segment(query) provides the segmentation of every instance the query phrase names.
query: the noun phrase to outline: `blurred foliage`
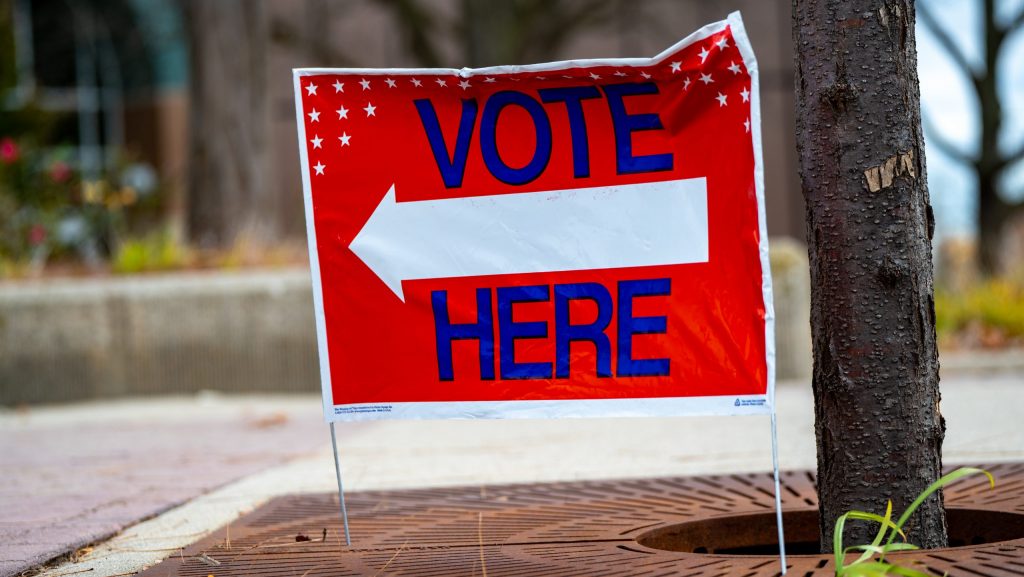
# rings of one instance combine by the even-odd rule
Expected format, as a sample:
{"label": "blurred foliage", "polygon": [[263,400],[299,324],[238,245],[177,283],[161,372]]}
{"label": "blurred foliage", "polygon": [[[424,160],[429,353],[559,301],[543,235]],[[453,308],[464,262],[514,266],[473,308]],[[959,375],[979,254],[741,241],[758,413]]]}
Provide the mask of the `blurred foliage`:
{"label": "blurred foliage", "polygon": [[770,267],[773,274],[783,274],[787,273],[795,268],[802,268],[806,275],[807,265],[807,251],[801,243],[785,238],[773,238],[770,243],[769,258]]}
{"label": "blurred foliage", "polygon": [[113,169],[96,180],[85,180],[78,169],[76,149],[62,142],[54,129],[69,114],[43,111],[31,101],[14,107],[10,96],[16,76],[13,48],[11,0],[0,1],[0,101],[6,105],[0,107],[0,277],[40,273],[48,264],[58,261],[78,263],[93,269],[101,268],[115,251],[121,237],[135,228],[148,226],[157,218],[162,200],[155,178],[144,173],[145,169],[125,158],[115,163]]}
{"label": "blurred foliage", "polygon": [[115,252],[121,238],[133,229],[147,226],[159,214],[162,198],[151,189],[145,195],[131,185],[136,178],[135,164],[119,163],[123,167],[101,179],[90,181],[84,180],[75,165],[74,150],[66,146],[43,147],[36,144],[39,135],[45,134],[45,122],[36,123],[38,130],[25,132],[22,138],[10,137],[20,125],[7,119],[19,117],[23,125],[33,125],[31,119],[23,117],[34,115],[34,110],[13,112],[7,110],[0,118],[0,249],[0,274],[37,274],[49,263],[56,261],[73,261],[97,269]]}
{"label": "blurred foliage", "polygon": [[196,263],[200,266],[227,269],[240,269],[240,268],[285,266],[305,261],[307,257],[307,248],[302,242],[280,242],[268,247],[265,243],[260,242],[243,233],[237,237],[230,247],[225,250],[207,251],[197,255]]}
{"label": "blurred foliage", "polygon": [[935,295],[936,327],[940,340],[948,346],[959,348],[998,348],[1024,343],[1024,281],[1006,278],[984,280],[958,291],[938,288]]}
{"label": "blurred foliage", "polygon": [[140,238],[128,239],[120,243],[116,250],[111,262],[111,267],[114,272],[124,274],[170,270],[184,267],[192,261],[189,249],[180,243],[167,231],[158,231],[144,236]]}

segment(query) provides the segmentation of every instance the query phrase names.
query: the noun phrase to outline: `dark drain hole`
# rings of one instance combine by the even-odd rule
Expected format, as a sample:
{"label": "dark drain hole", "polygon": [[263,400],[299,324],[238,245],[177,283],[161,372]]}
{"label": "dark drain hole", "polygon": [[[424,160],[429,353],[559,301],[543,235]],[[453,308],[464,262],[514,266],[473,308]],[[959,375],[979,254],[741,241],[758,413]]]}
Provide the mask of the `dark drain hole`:
{"label": "dark drain hole", "polygon": [[[665,526],[641,534],[636,540],[638,544],[649,548],[669,551],[729,555],[778,555],[775,513],[757,513],[711,518]],[[1024,515],[1006,512],[953,508],[947,510],[947,523],[949,527],[950,545],[954,547],[985,544],[1024,538]],[[820,553],[818,538],[818,512],[814,510],[784,512],[787,553],[795,555],[815,555]]]}

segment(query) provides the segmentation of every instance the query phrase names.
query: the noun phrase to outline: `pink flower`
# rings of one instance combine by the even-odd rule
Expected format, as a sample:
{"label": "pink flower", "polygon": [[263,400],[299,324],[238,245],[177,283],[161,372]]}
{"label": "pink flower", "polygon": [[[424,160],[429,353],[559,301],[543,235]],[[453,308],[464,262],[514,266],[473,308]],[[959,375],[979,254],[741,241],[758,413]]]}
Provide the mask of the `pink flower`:
{"label": "pink flower", "polygon": [[18,147],[13,139],[7,137],[0,140],[0,159],[6,164],[12,163],[18,159],[19,153]]}
{"label": "pink flower", "polygon": [[29,229],[28,240],[32,246],[37,246],[42,244],[46,240],[47,234],[46,228],[42,225],[36,224]]}
{"label": "pink flower", "polygon": [[49,175],[52,181],[56,183],[62,183],[68,180],[71,175],[71,168],[65,162],[57,161],[50,166]]}

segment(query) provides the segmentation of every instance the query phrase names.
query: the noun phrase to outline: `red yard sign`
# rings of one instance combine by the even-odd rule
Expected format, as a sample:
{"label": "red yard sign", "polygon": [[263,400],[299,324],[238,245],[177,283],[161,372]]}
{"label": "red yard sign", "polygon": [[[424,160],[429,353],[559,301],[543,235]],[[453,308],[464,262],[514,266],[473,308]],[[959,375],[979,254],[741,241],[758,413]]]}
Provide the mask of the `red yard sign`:
{"label": "red yard sign", "polygon": [[653,59],[590,60],[479,69],[301,69],[294,71],[297,115],[326,418],[331,421],[373,418],[527,417],[767,413],[772,400],[774,361],[771,292],[765,229],[756,61],[737,13],[725,21],[709,25]]}

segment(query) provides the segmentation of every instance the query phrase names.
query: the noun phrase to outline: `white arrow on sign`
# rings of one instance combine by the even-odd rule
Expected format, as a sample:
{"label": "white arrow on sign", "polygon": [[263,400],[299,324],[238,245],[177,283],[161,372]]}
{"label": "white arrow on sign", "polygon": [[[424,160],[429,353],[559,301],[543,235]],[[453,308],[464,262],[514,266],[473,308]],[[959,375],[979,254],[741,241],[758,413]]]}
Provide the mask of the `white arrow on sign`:
{"label": "white arrow on sign", "polygon": [[522,273],[569,271],[696,263],[709,260],[706,179],[691,179],[590,188],[418,201],[397,202],[394,184],[348,247],[404,302],[402,281],[410,280]]}

